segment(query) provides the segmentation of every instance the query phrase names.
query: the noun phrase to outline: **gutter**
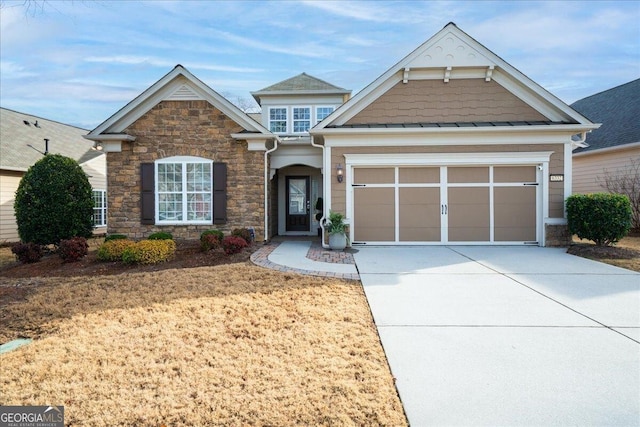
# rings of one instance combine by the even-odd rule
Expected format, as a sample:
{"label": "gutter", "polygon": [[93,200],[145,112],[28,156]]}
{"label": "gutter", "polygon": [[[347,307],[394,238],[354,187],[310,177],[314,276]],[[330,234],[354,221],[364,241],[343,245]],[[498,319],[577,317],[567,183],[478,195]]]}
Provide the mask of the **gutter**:
{"label": "gutter", "polygon": [[[328,249],[329,245],[325,243],[324,239],[324,235],[325,229],[324,230],[325,210],[326,206],[327,206],[326,190],[328,186],[325,183],[323,179],[323,205],[322,216],[319,221],[319,224],[322,230],[321,243],[323,248]],[[324,167],[325,151],[325,145],[315,144],[313,135],[310,135],[311,146],[321,148],[322,150],[323,167]],[[331,171],[324,170],[323,177],[324,179],[325,174]]]}

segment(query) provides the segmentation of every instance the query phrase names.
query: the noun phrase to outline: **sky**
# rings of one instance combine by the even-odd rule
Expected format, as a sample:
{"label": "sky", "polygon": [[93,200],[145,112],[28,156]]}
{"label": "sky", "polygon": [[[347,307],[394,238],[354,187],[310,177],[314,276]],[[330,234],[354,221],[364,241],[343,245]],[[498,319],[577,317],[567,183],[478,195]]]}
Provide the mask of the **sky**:
{"label": "sky", "polygon": [[640,77],[640,0],[614,1],[335,1],[246,1],[0,0],[0,106],[87,129],[95,128],[180,63],[216,91],[235,103],[252,101],[251,93],[303,72],[357,93],[446,25],[450,21],[567,104]]}

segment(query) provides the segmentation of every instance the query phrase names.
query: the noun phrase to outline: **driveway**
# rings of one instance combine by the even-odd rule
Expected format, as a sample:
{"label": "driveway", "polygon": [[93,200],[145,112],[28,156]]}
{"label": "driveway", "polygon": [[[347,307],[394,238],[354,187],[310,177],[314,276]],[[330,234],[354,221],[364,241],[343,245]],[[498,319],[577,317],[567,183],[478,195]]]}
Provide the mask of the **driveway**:
{"label": "driveway", "polygon": [[489,425],[493,426],[542,425],[640,425],[640,274],[630,271],[566,254],[564,249],[529,247],[361,247],[355,258],[367,298],[411,426]]}

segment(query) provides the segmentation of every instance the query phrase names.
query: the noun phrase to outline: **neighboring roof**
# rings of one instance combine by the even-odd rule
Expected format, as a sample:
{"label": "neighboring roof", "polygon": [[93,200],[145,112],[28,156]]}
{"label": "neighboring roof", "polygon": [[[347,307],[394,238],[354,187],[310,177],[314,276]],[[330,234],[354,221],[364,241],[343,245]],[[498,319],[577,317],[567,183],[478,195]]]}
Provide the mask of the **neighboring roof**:
{"label": "neighboring roof", "polygon": [[593,121],[603,123],[600,128],[591,132],[586,139],[588,147],[575,149],[573,153],[586,152],[640,142],[640,78],[627,83],[584,98],[570,105],[573,108]]}
{"label": "neighboring roof", "polygon": [[122,134],[128,126],[137,120],[163,100],[205,100],[217,108],[243,128],[245,132],[262,135],[268,138],[276,138],[273,134],[242,111],[240,109],[189,72],[186,68],[178,64],[167,74],[97,127],[88,134],[86,138],[96,141],[100,141],[104,138],[111,139],[128,136]]}
{"label": "neighboring roof", "polygon": [[304,73],[300,74],[272,85],[257,91],[251,92],[252,96],[260,103],[260,97],[267,95],[286,95],[325,94],[338,94],[342,95],[351,93],[351,91],[331,84],[327,82]]}
{"label": "neighboring roof", "polygon": [[81,164],[104,154],[98,151],[92,150],[93,144],[82,137],[89,131],[84,129],[64,124],[32,115],[11,110],[4,108],[0,108],[0,169],[19,171],[26,171],[29,167],[42,158],[45,147],[45,138],[49,140],[49,153],[62,155],[72,158]]}
{"label": "neighboring roof", "polygon": [[488,81],[494,80],[547,118],[551,123],[574,124],[576,133],[583,132],[598,127],[495,54],[460,29],[453,23],[449,23],[441,30],[396,64],[314,127],[309,133],[322,134],[322,129],[342,127],[353,117],[372,103],[397,83],[404,82],[417,78],[442,79],[446,82],[455,78],[483,78]]}

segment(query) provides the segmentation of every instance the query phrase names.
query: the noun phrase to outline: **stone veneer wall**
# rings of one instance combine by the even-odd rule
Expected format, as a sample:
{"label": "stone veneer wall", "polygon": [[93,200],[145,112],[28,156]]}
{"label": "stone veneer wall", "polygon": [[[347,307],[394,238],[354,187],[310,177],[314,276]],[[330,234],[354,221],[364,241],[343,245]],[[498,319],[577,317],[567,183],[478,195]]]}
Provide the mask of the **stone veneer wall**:
{"label": "stone veneer wall", "polygon": [[[242,127],[206,101],[162,101],[125,130],[127,134],[136,136],[136,142],[122,142],[122,152],[107,153],[108,196],[108,233],[127,234],[130,238],[143,238],[155,232],[164,231],[172,233],[175,239],[197,239],[202,231],[216,227],[227,234],[237,227],[254,227],[257,241],[264,239],[264,151],[248,151],[246,141],[236,141],[229,135],[243,131]],[[172,156],[196,156],[227,164],[227,223],[223,225],[142,225],[140,221],[140,164]]]}
{"label": "stone veneer wall", "polygon": [[547,247],[564,247],[569,246],[571,240],[571,236],[569,232],[568,225],[550,224],[546,224],[545,227],[546,239],[545,243]]}

